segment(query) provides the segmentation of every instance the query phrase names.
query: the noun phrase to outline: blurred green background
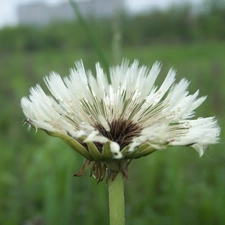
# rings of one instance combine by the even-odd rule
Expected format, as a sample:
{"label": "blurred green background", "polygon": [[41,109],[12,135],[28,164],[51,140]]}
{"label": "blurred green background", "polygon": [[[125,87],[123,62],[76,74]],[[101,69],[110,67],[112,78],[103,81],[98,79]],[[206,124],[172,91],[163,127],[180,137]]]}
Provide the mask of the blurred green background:
{"label": "blurred green background", "polygon": [[[22,126],[24,117],[20,105],[20,99],[29,93],[29,88],[37,83],[44,84],[42,77],[54,70],[65,77],[76,60],[83,59],[87,69],[94,69],[94,63],[99,60],[82,26],[76,21],[72,23],[61,23],[53,24],[47,27],[6,27],[0,30],[0,92],[1,109],[0,126],[1,130],[0,153],[0,225],[35,225],[108,224],[108,210],[107,187],[104,181],[97,185],[94,179],[88,177],[88,173],[80,178],[71,177],[81,166],[83,159],[60,139],[50,137],[43,132],[27,131],[27,126]],[[186,6],[148,13],[131,17],[125,13],[119,17],[119,28],[122,35],[122,56],[132,60],[136,58],[143,64],[151,66],[154,61],[159,60],[164,64],[158,83],[164,79],[169,68],[174,67],[177,71],[177,80],[186,77],[190,82],[190,93],[200,89],[200,95],[208,95],[207,99],[197,111],[197,117],[216,116],[221,127],[225,126],[224,116],[225,82],[225,9],[208,0],[207,10],[193,16],[190,7]],[[132,162],[129,168],[129,180],[125,182],[126,204],[126,219],[128,225],[147,225],[152,224],[166,225],[225,224],[225,174],[224,132],[222,131],[220,144],[211,146],[201,159],[192,148],[172,148],[157,152],[147,157]],[[88,21],[110,64],[114,64],[112,50],[113,20],[92,20]]]}

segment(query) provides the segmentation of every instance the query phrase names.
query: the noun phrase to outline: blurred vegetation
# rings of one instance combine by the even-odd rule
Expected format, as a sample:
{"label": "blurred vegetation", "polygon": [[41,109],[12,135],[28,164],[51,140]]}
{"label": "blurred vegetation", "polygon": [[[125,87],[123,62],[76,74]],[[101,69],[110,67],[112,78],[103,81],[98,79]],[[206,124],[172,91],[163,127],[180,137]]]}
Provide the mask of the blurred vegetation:
{"label": "blurred vegetation", "polygon": [[[121,27],[123,31],[123,47],[136,46],[141,46],[164,42],[169,43],[188,43],[206,41],[222,41],[225,37],[225,31],[224,27],[225,19],[225,7],[214,3],[218,1],[213,0],[211,6],[208,4],[204,4],[198,9],[193,10],[189,5],[177,7],[172,7],[165,11],[156,10],[143,14],[135,16],[132,16],[125,13],[121,16]],[[68,50],[72,48],[77,49],[89,49],[91,48],[89,39],[77,20],[76,22],[66,23],[61,23],[53,24],[44,28],[42,27],[30,26],[8,27],[2,29],[0,33],[0,51],[5,52],[24,51],[28,52],[45,50]],[[96,34],[102,47],[106,48],[111,45],[112,28],[110,19],[105,18],[103,20],[91,18],[89,21],[90,26]]]}
{"label": "blurred vegetation", "polygon": [[[9,225],[33,225],[108,224],[108,214],[107,188],[104,182],[97,185],[95,180],[87,176],[79,178],[72,177],[82,164],[82,158],[59,139],[50,137],[43,132],[27,131],[26,126],[22,127],[24,118],[19,104],[21,97],[28,94],[28,89],[38,83],[43,84],[43,77],[53,70],[64,76],[68,75],[68,68],[73,67],[73,62],[82,58],[87,68],[93,69],[93,65],[98,59],[82,27],[76,22],[72,23],[54,24],[44,28],[28,27],[3,28],[0,32],[0,93],[1,111],[0,124],[1,131],[0,152],[0,224]],[[137,57],[141,63],[151,66],[156,59],[164,63],[158,82],[164,79],[168,70],[171,66],[178,70],[177,79],[184,77],[191,81],[190,93],[200,89],[200,95],[209,95],[206,101],[197,111],[197,116],[203,117],[216,115],[221,126],[225,126],[224,116],[225,50],[225,11],[223,7],[207,4],[199,14],[193,15],[188,7],[178,8],[172,8],[167,11],[156,11],[133,17],[126,15],[121,16],[121,28],[123,35],[123,56],[132,60]],[[173,148],[157,152],[147,157],[132,162],[129,169],[129,180],[126,184],[127,225],[169,224],[177,225],[202,224],[208,225],[215,224],[221,225],[225,223],[224,209],[225,205],[224,191],[225,185],[225,172],[224,132],[222,132],[220,144],[211,147],[201,159],[192,148]],[[89,21],[109,61],[112,61],[111,50],[112,25],[110,20],[98,21]]]}

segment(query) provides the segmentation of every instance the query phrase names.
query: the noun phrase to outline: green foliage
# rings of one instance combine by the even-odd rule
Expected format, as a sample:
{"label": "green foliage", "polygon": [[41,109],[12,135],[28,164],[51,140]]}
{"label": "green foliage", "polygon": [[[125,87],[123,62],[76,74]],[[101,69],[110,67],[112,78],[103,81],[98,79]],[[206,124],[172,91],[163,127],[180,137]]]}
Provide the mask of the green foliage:
{"label": "green foliage", "polygon": [[[0,51],[3,52],[21,51],[30,52],[41,50],[67,50],[72,48],[75,49],[77,48],[90,49],[91,45],[90,41],[87,37],[84,29],[77,22],[73,23],[63,23],[53,24],[49,26],[45,27],[39,27],[21,26],[12,28],[8,27],[4,28],[0,31]],[[109,43],[110,32],[110,28],[106,29],[107,28],[106,21],[105,24],[98,23],[98,22],[94,20],[90,21],[90,25],[94,30],[97,35],[98,39],[103,40],[101,47]],[[106,37],[107,41],[104,41]]]}
{"label": "green foliage", "polygon": [[[1,78],[0,87],[0,99],[1,106],[0,130],[1,134],[0,153],[0,224],[8,225],[27,224],[67,225],[72,224],[108,224],[108,214],[107,188],[104,182],[96,185],[96,181],[87,174],[79,179],[71,176],[79,170],[84,159],[59,139],[47,136],[43,131],[28,131],[23,124],[23,115],[19,104],[21,97],[28,94],[28,89],[38,83],[43,86],[42,77],[46,75],[53,70],[64,76],[68,75],[68,68],[73,67],[73,62],[82,58],[87,69],[94,69],[94,63],[99,60],[93,51],[88,38],[78,23],[54,24],[46,28],[29,27],[5,28],[0,31],[0,74]],[[224,168],[225,154],[223,149],[224,131],[221,136],[221,143],[210,148],[202,158],[198,158],[197,153],[190,148],[172,148],[157,152],[147,157],[133,161],[129,167],[129,180],[126,184],[126,212],[127,224],[141,225],[158,224],[162,225],[171,224],[175,225],[204,224],[225,224],[224,210],[225,206],[224,191],[225,182],[224,175]],[[171,66],[178,70],[177,76],[178,80],[184,77],[191,81],[190,88],[191,93],[200,88],[200,95],[208,95],[206,102],[197,111],[197,117],[203,117],[216,115],[222,128],[225,124],[223,117],[225,92],[223,87],[225,70],[225,45],[223,41],[217,41],[224,37],[224,31],[221,24],[223,9],[217,9],[218,14],[213,10],[206,11],[197,17],[191,18],[188,7],[180,11],[173,9],[167,12],[156,12],[133,18],[124,15],[122,19],[123,39],[124,45],[123,56],[132,60],[136,58],[142,63],[151,66],[156,59],[163,62],[162,73],[158,80],[159,83],[165,78],[165,74]],[[99,41],[110,59],[111,35],[110,21],[105,20],[101,22],[89,21]],[[174,44],[178,41],[186,44]]]}
{"label": "green foliage", "polygon": [[[73,61],[82,57],[87,68],[92,68],[96,58],[90,50],[76,51],[72,50],[63,51],[42,51],[31,53],[10,53],[6,55],[1,55],[0,66],[0,72],[2,80],[0,84],[1,96],[1,118],[0,123],[1,129],[0,156],[0,224],[12,225],[22,224],[28,221],[42,221],[49,225],[59,224],[108,224],[108,214],[107,188],[104,182],[96,186],[96,181],[87,174],[80,178],[71,177],[73,173],[77,172],[82,163],[82,157],[78,155],[59,139],[47,136],[43,131],[27,131],[26,126],[22,126],[23,122],[23,117],[19,104],[20,98],[28,93],[29,88],[39,82],[43,85],[42,78],[54,69],[62,75],[68,75],[68,68],[72,67]],[[126,192],[127,224],[197,224],[224,224],[224,213],[225,201],[223,197],[224,178],[223,174],[225,156],[222,143],[210,148],[202,158],[198,158],[197,152],[189,148],[173,148],[158,152],[142,159],[133,161],[129,168],[129,180],[126,184],[125,194]],[[200,88],[201,95],[209,95],[207,101],[197,111],[197,116],[210,116],[217,115],[220,125],[225,126],[223,118],[225,93],[223,89],[225,68],[224,61],[225,43],[208,43],[204,44],[182,45],[157,45],[140,48],[124,48],[124,56],[132,60],[137,57],[141,62],[150,66],[155,60],[160,60],[164,63],[163,70],[158,82],[164,79],[166,73],[171,66],[176,67],[178,80],[185,76],[191,81],[190,88],[191,93]],[[225,137],[222,133],[222,142]]]}
{"label": "green foliage", "polygon": [[[210,4],[202,5],[202,8],[198,13],[194,14],[190,6],[187,5],[178,7],[172,7],[165,11],[155,10],[141,15],[131,16],[124,13],[120,18],[123,35],[122,39],[123,45],[127,47],[148,45],[154,43],[190,43],[211,40],[217,41],[225,38],[224,20],[225,10],[225,6],[219,5],[219,3],[215,4]],[[85,29],[80,24],[78,20],[74,22],[65,22],[53,24],[45,27],[35,27],[23,26],[12,28],[7,27],[0,30],[0,51],[3,52],[22,51],[29,52],[41,50],[57,50],[80,49],[90,49],[93,43],[91,42],[89,37],[87,37]],[[111,45],[112,29],[112,20],[104,18],[103,20],[91,18],[88,23],[98,41],[103,49]]]}

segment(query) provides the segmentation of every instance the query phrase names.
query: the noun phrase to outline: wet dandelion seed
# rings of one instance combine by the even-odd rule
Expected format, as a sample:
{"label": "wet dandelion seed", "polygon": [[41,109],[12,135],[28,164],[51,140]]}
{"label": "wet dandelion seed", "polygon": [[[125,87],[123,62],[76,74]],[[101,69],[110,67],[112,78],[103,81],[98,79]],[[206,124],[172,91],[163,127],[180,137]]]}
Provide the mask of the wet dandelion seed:
{"label": "wet dandelion seed", "polygon": [[137,59],[131,65],[125,59],[121,65],[110,68],[110,77],[111,83],[109,83],[99,63],[96,64],[96,77],[89,71],[85,71],[82,61],[76,62],[76,68],[71,70],[69,77],[62,78],[54,72],[44,79],[51,95],[46,95],[39,85],[30,89],[30,96],[21,98],[21,106],[26,117],[25,122],[36,129],[43,129],[48,135],[59,137],[67,143],[76,151],[86,158],[79,172],[74,176],[82,176],[88,167],[90,170],[90,175],[95,177],[99,183],[106,177],[106,181],[115,178],[119,171],[123,173],[124,177],[128,178],[128,166],[132,160],[148,155],[158,150],[164,149],[170,146],[189,146],[193,148],[202,156],[208,145],[219,142],[220,129],[214,117],[193,119],[194,115],[194,110],[202,104],[206,97],[198,98],[199,90],[191,95],[187,90],[189,83],[185,78],[175,84],[175,71],[170,69],[165,79],[160,87],[153,86],[160,71],[160,65],[157,61],[150,70],[145,66],[139,66]]}

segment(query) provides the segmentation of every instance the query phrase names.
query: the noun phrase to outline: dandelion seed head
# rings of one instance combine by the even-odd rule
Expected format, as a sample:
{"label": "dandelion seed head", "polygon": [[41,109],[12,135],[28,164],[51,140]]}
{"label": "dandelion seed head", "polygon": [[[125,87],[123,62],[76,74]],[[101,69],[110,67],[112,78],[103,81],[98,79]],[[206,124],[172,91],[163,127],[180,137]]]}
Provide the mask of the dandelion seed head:
{"label": "dandelion seed head", "polygon": [[176,82],[176,73],[175,69],[170,69],[161,85],[157,87],[155,82],[160,72],[161,64],[157,61],[150,69],[146,66],[140,66],[137,60],[130,64],[128,60],[124,60],[122,64],[109,68],[110,84],[100,64],[96,63],[96,76],[93,76],[91,71],[86,71],[82,61],[75,62],[75,68],[70,70],[70,75],[63,78],[55,72],[44,78],[49,94],[45,93],[39,84],[31,88],[29,96],[21,98],[21,106],[26,117],[25,121],[34,128],[44,130],[50,135],[59,137],[65,141],[75,150],[86,158],[85,162],[81,170],[75,176],[80,176],[89,165],[93,176],[100,181],[104,178],[106,168],[108,172],[108,177],[113,176],[120,171],[127,177],[127,166],[131,160],[145,156],[157,150],[165,149],[170,146],[189,146],[193,148],[202,156],[208,145],[219,142],[220,129],[214,117],[200,118],[194,119],[196,109],[205,101],[206,97],[199,97],[199,90],[190,95],[188,89],[190,82],[185,79]]}

